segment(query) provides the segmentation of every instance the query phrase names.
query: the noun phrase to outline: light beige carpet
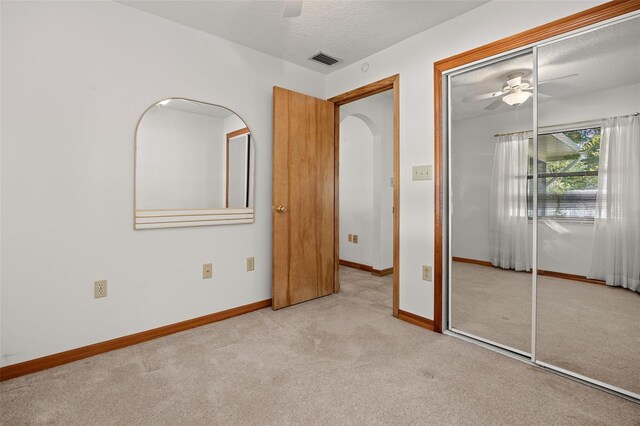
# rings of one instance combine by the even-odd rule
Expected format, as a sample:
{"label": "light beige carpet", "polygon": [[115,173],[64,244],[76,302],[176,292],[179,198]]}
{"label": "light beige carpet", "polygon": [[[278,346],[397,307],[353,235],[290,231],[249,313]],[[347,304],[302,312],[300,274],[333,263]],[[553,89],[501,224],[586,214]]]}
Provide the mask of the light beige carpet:
{"label": "light beige carpet", "polygon": [[264,310],[2,383],[0,387],[0,421],[3,425],[30,424],[83,425],[116,424],[120,425],[233,424],[277,425],[284,424],[437,424],[518,425],[523,424],[638,425],[640,406],[463,341],[426,330],[391,317],[391,277],[376,278],[364,272],[343,268],[341,293],[278,311]]}
{"label": "light beige carpet", "polygon": [[[538,276],[537,321],[538,328],[536,354],[539,360],[640,394],[640,294],[625,289],[543,276]],[[452,325],[456,328],[530,353],[531,331],[531,319],[532,279],[530,274],[453,261]]]}

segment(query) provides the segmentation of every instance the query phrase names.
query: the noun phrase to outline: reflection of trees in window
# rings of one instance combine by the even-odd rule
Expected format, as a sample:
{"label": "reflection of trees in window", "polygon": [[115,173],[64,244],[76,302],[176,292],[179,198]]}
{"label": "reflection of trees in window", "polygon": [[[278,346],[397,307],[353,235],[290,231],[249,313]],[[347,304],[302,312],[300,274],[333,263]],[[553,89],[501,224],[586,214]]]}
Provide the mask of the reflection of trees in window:
{"label": "reflection of trees in window", "polygon": [[[595,207],[597,196],[600,141],[601,134],[599,127],[544,134],[539,135],[538,189],[538,217],[593,219],[595,215]],[[532,194],[529,186],[529,213],[532,217]],[[529,180],[533,178],[532,173],[533,157],[530,161]]]}

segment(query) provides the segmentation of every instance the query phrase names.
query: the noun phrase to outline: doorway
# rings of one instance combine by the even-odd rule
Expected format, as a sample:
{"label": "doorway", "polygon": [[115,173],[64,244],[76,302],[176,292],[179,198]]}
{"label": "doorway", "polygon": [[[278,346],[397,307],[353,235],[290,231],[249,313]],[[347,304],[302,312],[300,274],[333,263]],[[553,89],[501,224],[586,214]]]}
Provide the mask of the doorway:
{"label": "doorway", "polygon": [[339,173],[339,262],[341,266],[341,284],[349,283],[359,290],[366,290],[368,293],[357,293],[362,297],[367,294],[390,309],[392,303],[393,243],[393,92],[389,90],[351,103],[342,107],[340,112]]}
{"label": "doorway", "polygon": [[[340,265],[357,268],[381,277],[392,274],[392,315],[398,318],[399,304],[399,100],[399,76],[395,75],[329,99],[335,106],[335,249],[335,292],[340,290]],[[362,160],[356,164],[360,152]]]}
{"label": "doorway", "polygon": [[343,106],[380,93],[390,91],[392,100],[393,171],[392,176],[392,255],[393,263],[392,292],[393,296],[392,307],[393,316],[405,319],[405,314],[399,308],[399,76],[395,75],[326,100],[313,97],[279,87],[274,87],[273,168],[273,236],[272,241],[273,253],[272,308],[278,309],[318,298],[340,291],[340,228],[339,189],[340,111]]}

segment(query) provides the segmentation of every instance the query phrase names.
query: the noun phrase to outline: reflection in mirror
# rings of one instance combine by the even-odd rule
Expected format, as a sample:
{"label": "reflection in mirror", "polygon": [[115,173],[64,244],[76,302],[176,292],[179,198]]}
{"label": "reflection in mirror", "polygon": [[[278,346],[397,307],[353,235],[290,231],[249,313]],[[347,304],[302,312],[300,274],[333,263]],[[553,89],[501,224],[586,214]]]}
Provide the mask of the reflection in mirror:
{"label": "reflection in mirror", "polygon": [[640,18],[634,18],[538,48],[540,91],[538,110],[539,125],[538,174],[538,212],[537,361],[640,395],[640,123],[637,114],[640,108]]}
{"label": "reflection in mirror", "polygon": [[521,354],[528,354],[531,349],[532,264],[532,243],[533,229],[527,217],[527,168],[531,155],[529,138],[533,123],[532,116],[531,81],[534,55],[528,53],[451,76],[450,118],[450,200],[451,228],[450,328],[457,332],[492,343]]}
{"label": "reflection in mirror", "polygon": [[213,225],[253,222],[253,139],[245,122],[232,111],[224,107],[186,99],[174,98],[161,101],[148,108],[140,119],[136,132],[136,150],[135,229]]}
{"label": "reflection in mirror", "polygon": [[249,187],[250,145],[251,137],[248,128],[244,128],[227,134],[226,139],[226,153],[227,157],[226,166],[226,200],[225,207],[249,207],[249,198],[250,200]]}
{"label": "reflection in mirror", "polygon": [[448,152],[449,274],[449,330],[528,357],[535,363],[640,400],[640,192],[640,18],[636,15],[541,45],[486,64],[452,72],[448,77]]}

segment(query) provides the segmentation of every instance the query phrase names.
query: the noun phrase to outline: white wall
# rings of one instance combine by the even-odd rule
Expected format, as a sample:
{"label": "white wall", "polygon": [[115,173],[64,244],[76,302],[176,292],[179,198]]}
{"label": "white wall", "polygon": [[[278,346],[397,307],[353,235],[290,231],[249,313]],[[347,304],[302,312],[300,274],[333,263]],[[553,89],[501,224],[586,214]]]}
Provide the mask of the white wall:
{"label": "white wall", "polygon": [[[373,138],[372,156],[357,156],[356,152],[352,157],[346,158],[340,155],[340,210],[341,258],[373,266],[374,269],[383,270],[393,266],[393,188],[390,181],[393,175],[393,99],[385,94],[378,94],[346,105],[341,108],[341,129],[340,142],[342,151],[345,144],[350,144],[351,138],[344,127],[349,125],[354,117],[368,126]],[[345,205],[349,211],[352,198],[360,196],[354,192],[343,193],[343,185],[349,185],[348,179],[357,179],[358,171],[364,161],[372,161],[372,196],[370,217],[371,227],[369,239],[365,243],[368,247],[361,247],[363,243],[360,238],[358,245],[347,242],[347,234],[353,232],[349,230],[362,225],[357,215],[342,213]],[[370,253],[369,262],[361,262],[345,257],[366,250]]]}
{"label": "white wall", "polygon": [[[400,276],[400,309],[433,319],[433,284],[421,280],[421,264],[433,264],[433,221],[434,195],[432,182],[411,182],[411,165],[432,164],[434,148],[433,141],[434,130],[433,119],[433,63],[439,60],[569,15],[594,6],[603,2],[579,1],[554,2],[552,7],[546,2],[515,2],[495,1],[484,5],[406,40],[327,76],[327,93],[329,97],[395,74],[400,74]],[[365,61],[370,64],[368,72],[363,73],[360,68]]]}
{"label": "white wall", "polygon": [[[271,294],[271,177],[272,85],[276,85],[320,97],[325,94],[324,76],[238,45],[113,2],[2,2],[1,49],[2,144],[1,149],[1,265],[1,362],[3,366],[270,298]],[[170,97],[182,97],[227,106],[245,119],[255,138],[256,164],[256,223],[248,225],[133,231],[133,163],[135,126],[142,112],[152,103]],[[109,279],[109,297],[93,299],[93,280]],[[201,269],[204,262],[213,262],[214,279],[201,280]],[[256,271],[245,273],[245,258],[256,256]]]}
{"label": "white wall", "polygon": [[223,133],[223,118],[214,117],[157,106],[147,111],[140,122],[137,133],[136,180],[136,209],[208,209],[225,207],[225,175],[219,172],[225,168],[225,154],[226,138]]}
{"label": "white wall", "polygon": [[[373,262],[373,247],[378,243],[374,237],[374,137],[370,128],[362,119],[352,116],[348,116],[340,122],[339,174],[340,178],[339,207],[340,221],[339,232],[340,259],[371,266]],[[358,235],[358,243],[348,242],[348,234]]]}
{"label": "white wall", "polygon": [[[264,299],[271,296],[271,179],[272,85],[277,85],[318,97],[330,97],[399,72],[400,76],[400,157],[401,230],[400,309],[433,318],[433,286],[421,280],[421,264],[433,264],[433,185],[429,182],[411,182],[411,165],[433,163],[433,62],[590,7],[602,2],[557,2],[550,8],[547,2],[491,2],[367,58],[369,72],[361,73],[362,61],[325,76],[189,28],[112,2],[1,2],[1,121],[1,304],[2,366],[105,340]],[[148,105],[168,97],[184,97],[226,106],[244,118],[256,141],[256,223],[251,225],[145,231],[133,231],[133,137],[136,121]],[[109,297],[95,301],[92,296],[93,280],[109,279]],[[204,281],[200,278],[202,262],[214,263],[214,279]],[[256,272],[244,273],[245,257],[256,256]]]}
{"label": "white wall", "polygon": [[[490,183],[493,165],[495,144],[495,134],[532,129],[532,110],[530,100],[527,108],[509,110],[464,120],[457,120],[452,123],[452,250],[453,256],[489,261],[489,217]],[[554,271],[587,276],[591,261],[593,224],[589,223],[544,220],[539,222],[539,268]],[[589,93],[569,98],[548,100],[539,105],[540,126],[558,125],[631,113],[640,110],[640,83],[630,86]]]}

